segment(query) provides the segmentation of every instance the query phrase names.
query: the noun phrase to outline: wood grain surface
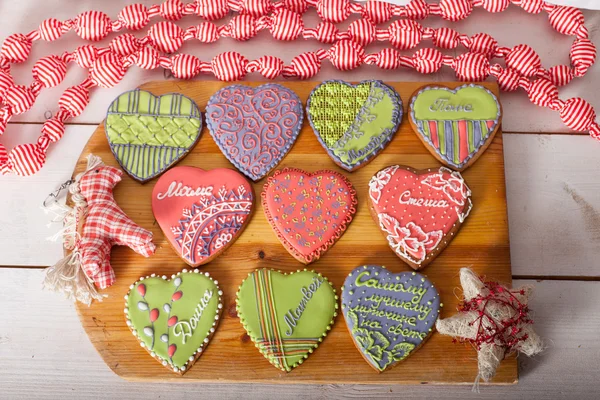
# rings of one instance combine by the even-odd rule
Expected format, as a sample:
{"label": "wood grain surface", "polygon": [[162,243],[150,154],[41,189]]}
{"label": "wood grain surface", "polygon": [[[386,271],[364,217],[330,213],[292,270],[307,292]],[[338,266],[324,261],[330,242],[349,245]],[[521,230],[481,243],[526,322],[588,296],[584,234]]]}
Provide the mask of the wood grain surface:
{"label": "wood grain surface", "polygon": [[[132,380],[154,380],[224,382],[303,383],[425,383],[472,384],[477,372],[476,353],[470,346],[453,344],[451,339],[435,333],[422,349],[389,371],[379,374],[370,369],[354,346],[340,316],[323,344],[301,366],[287,374],[276,369],[255,349],[242,327],[235,312],[234,296],[238,286],[251,270],[261,267],[271,267],[287,271],[303,268],[281,245],[269,226],[259,203],[250,224],[233,246],[212,262],[202,267],[218,280],[224,292],[224,316],[207,351],[183,378],[169,371],[150,357],[126,328],[123,314],[124,296],[129,286],[141,276],[153,273],[170,275],[188,266],[172,251],[151,213],[150,195],[154,181],[142,185],[125,175],[123,181],[115,188],[115,198],[124,211],[137,223],[153,231],[158,250],[153,257],[146,259],[125,248],[114,248],[111,260],[117,276],[116,284],[104,292],[110,297],[89,307],[78,304],[77,309],[82,324],[91,341],[109,367],[121,377]],[[452,315],[459,300],[454,289],[459,286],[458,269],[466,265],[491,279],[510,283],[511,275],[507,218],[502,135],[499,131],[485,154],[463,174],[473,193],[474,208],[458,235],[443,253],[422,272],[429,276],[440,292],[444,303],[441,318]],[[383,264],[394,272],[411,270],[390,249],[369,214],[367,203],[367,182],[378,169],[393,164],[402,164],[421,169],[440,165],[418,140],[405,118],[399,130],[389,147],[367,166],[351,174],[345,173],[357,190],[359,199],[357,215],[345,234],[332,249],[309,267],[326,275],[338,290],[349,270],[365,263]],[[312,171],[327,168],[342,172],[326,154],[306,121],[297,142],[278,167],[292,166]],[[155,82],[141,86],[157,95],[170,92],[182,93],[194,99],[203,112],[209,96],[227,83],[218,82]],[[205,128],[197,145],[179,165],[190,165],[206,169],[230,166]],[[101,156],[107,164],[116,165],[105,138],[104,127],[100,124],[81,154],[75,173],[84,169],[86,156],[91,153]],[[517,382],[517,363],[513,356],[503,362],[493,384],[511,384]],[[284,85],[295,91],[305,103],[310,90],[319,82],[291,82]],[[424,83],[390,83],[400,94],[405,104],[414,90]],[[254,185],[257,194],[262,190],[265,179]],[[497,93],[497,86],[485,83],[486,87]],[[452,88],[460,83],[445,83]],[[261,84],[244,82],[252,87]]]}

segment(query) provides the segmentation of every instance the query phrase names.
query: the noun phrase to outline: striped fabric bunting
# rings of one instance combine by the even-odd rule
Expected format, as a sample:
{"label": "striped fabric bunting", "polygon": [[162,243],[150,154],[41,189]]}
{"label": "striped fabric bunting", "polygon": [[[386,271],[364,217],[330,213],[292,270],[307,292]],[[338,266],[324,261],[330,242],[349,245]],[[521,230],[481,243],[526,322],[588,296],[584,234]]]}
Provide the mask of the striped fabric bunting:
{"label": "striped fabric bunting", "polygon": [[[139,4],[126,5],[114,20],[101,11],[86,11],[68,20],[46,19],[33,32],[13,34],[5,38],[0,48],[0,99],[4,105],[0,118],[0,136],[13,116],[30,111],[42,89],[59,85],[66,75],[68,62],[88,70],[85,79],[78,86],[88,91],[95,87],[109,88],[119,83],[133,64],[145,69],[166,68],[178,79],[191,79],[202,73],[212,73],[219,80],[236,81],[253,72],[271,80],[279,77],[309,79],[319,72],[325,59],[342,72],[365,64],[385,69],[412,68],[422,74],[437,73],[443,66],[452,67],[459,81],[485,81],[488,77],[496,79],[502,91],[523,90],[534,104],[556,110],[567,127],[576,131],[587,132],[600,141],[600,128],[592,104],[580,98],[560,99],[558,88],[587,73],[596,60],[596,48],[592,41],[582,11],[574,7],[555,5],[542,0],[453,0],[435,1],[415,0],[399,5],[372,0],[364,2],[344,0],[246,0],[242,1],[200,0],[184,4],[179,0],[167,0],[150,7]],[[539,55],[528,45],[502,46],[488,34],[464,35],[449,27],[432,28],[417,22],[434,16],[453,22],[465,20],[478,7],[495,14],[506,10],[511,3],[532,14],[546,13],[550,26],[558,33],[575,37],[569,52],[569,63],[544,68]],[[257,36],[262,31],[269,31],[275,40],[315,39],[332,47],[298,54],[286,65],[283,59],[270,54],[251,61],[235,50],[221,53],[209,60],[189,54],[178,53],[185,42],[195,40],[210,44],[222,38],[244,41]],[[30,56],[34,42],[55,40],[73,30],[83,41],[96,42],[118,32],[107,47],[85,44],[57,56],[48,56],[39,60],[32,69],[34,81],[26,86],[15,83],[11,74],[11,65],[25,62]],[[34,143],[18,145],[0,160],[0,174],[33,175],[44,165],[49,144],[60,139],[57,135],[50,136],[43,129],[37,147]],[[89,100],[88,96],[81,96],[78,104],[61,104],[51,123],[64,125],[67,120],[78,115]],[[315,28],[306,25],[302,15],[313,7],[321,21]],[[191,14],[205,20],[183,29],[175,22]],[[388,42],[392,46],[373,53],[366,53],[366,47],[373,42]],[[410,56],[400,51],[421,47],[426,39],[436,48],[421,48]],[[467,51],[454,57],[445,54],[443,50],[455,51],[460,46]],[[145,35],[134,35],[123,31],[136,31],[151,25]],[[223,24],[214,23],[231,12],[238,13]],[[335,24],[355,19],[341,31]],[[149,24],[155,18],[163,18],[160,22]],[[378,25],[390,21],[386,28]],[[0,143],[2,152],[9,151]],[[462,154],[460,148],[452,154]]]}

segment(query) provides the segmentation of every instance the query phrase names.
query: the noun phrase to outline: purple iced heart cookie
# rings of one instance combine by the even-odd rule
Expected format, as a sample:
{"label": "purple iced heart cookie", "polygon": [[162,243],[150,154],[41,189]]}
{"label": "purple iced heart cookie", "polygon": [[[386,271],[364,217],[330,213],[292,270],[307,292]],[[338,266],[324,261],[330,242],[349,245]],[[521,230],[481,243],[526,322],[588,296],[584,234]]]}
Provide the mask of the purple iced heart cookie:
{"label": "purple iced heart cookie", "polygon": [[303,109],[301,101],[294,92],[278,84],[266,84],[255,88],[242,85],[232,85],[219,90],[210,98],[206,108],[206,121],[211,134],[224,155],[245,175],[256,182],[269,173],[287,153],[295,142],[303,122]]}
{"label": "purple iced heart cookie", "polygon": [[354,269],[347,277],[342,288],[342,308],[347,326],[357,347],[365,359],[372,367],[381,372],[393,366],[407,357],[422,345],[432,332],[439,314],[441,305],[438,291],[425,276],[414,272],[404,272],[395,274],[380,266],[366,265]]}

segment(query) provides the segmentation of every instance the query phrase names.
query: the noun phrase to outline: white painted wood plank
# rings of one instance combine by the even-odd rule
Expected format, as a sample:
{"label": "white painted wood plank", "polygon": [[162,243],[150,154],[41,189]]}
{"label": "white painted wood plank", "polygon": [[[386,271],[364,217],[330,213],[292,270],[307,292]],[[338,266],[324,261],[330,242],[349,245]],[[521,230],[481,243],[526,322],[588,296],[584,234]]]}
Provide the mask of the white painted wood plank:
{"label": "white painted wood plank", "polygon": [[573,6],[576,7],[594,9],[599,9],[600,4],[595,0],[546,0],[550,3],[561,5]]}
{"label": "white painted wood plank", "polygon": [[[240,397],[252,399],[295,398],[301,395],[307,398],[339,397],[344,396],[375,398],[401,397],[406,398],[457,399],[518,398],[566,398],[589,399],[596,398],[600,384],[597,379],[597,371],[600,364],[600,346],[597,335],[600,324],[600,282],[530,281],[518,281],[514,284],[536,284],[536,291],[530,307],[535,311],[536,330],[547,340],[549,346],[543,355],[532,359],[522,358],[520,364],[521,383],[512,387],[483,387],[480,395],[473,395],[468,387],[401,386],[303,385],[297,386],[287,385],[161,384],[145,384],[125,382],[112,373],[92,347],[80,325],[73,306],[56,294],[40,290],[41,270],[0,268],[0,388],[0,398],[123,398],[132,399],[197,397],[201,391],[203,398],[235,399]],[[147,362],[156,362],[149,357]]]}
{"label": "white painted wood plank", "polygon": [[[61,228],[61,224],[53,224],[51,228],[46,227],[51,218],[44,213],[41,207],[48,194],[52,192],[62,183],[70,178],[79,155],[96,127],[92,126],[68,126],[61,143],[63,147],[52,146],[48,151],[46,166],[36,175],[29,177],[20,177],[13,175],[0,176],[0,255],[0,265],[50,265],[62,258],[62,248],[60,243],[47,241],[46,238],[53,235]],[[11,124],[9,133],[3,136],[4,143],[12,144],[16,141],[35,142],[40,125]]]}
{"label": "white painted wood plank", "polygon": [[[545,15],[531,15],[512,5],[503,14],[490,14],[478,8],[468,19],[457,23],[447,23],[435,17],[422,22],[426,26],[436,27],[447,26],[469,35],[481,32],[489,33],[504,46],[513,46],[524,42],[534,48],[540,55],[544,66],[548,68],[554,65],[569,63],[568,54],[573,39],[556,33],[550,26]],[[36,0],[21,0],[17,2],[1,2],[0,7],[3,23],[0,27],[0,40],[15,32],[25,33],[35,29],[44,18],[54,17],[62,20],[75,17],[78,13],[92,9],[101,10],[114,19],[123,6],[123,2],[95,2],[91,0],[46,0],[41,4]],[[188,43],[180,50],[207,60],[224,51],[236,50],[251,59],[264,55],[266,47],[269,54],[277,55],[287,62],[301,52],[328,47],[315,41],[278,42],[267,32],[262,32],[257,37],[245,42],[237,42],[226,38],[212,44]],[[505,132],[563,132],[567,131],[555,112],[532,105],[523,91],[502,94],[505,117],[503,124]],[[109,103],[122,92],[150,80],[164,79],[162,71],[143,71],[134,66],[119,85],[110,89],[99,89],[94,91],[90,105],[82,115],[72,122],[97,123],[102,120]],[[446,69],[441,73],[428,77],[406,69],[395,71],[382,71],[374,67],[365,66],[350,72],[339,72],[326,62],[318,79],[339,78],[349,80],[373,79],[392,80],[455,80],[452,70]],[[17,117],[13,121],[44,122],[46,112],[57,110],[57,98],[65,88],[81,81],[85,76],[83,70],[75,66],[70,69],[66,80],[60,87],[43,91],[32,111]],[[36,42],[29,61],[15,68],[16,81],[20,83],[31,83],[31,68],[36,60],[47,54],[60,54],[67,50],[71,51],[83,43],[73,31],[54,43]],[[595,65],[587,76],[573,82],[561,91],[561,97],[566,98],[575,96],[584,97],[600,111],[600,94],[591,83],[600,78],[600,66]],[[593,42],[600,43],[600,11],[584,11]],[[315,12],[311,11],[304,18],[306,27],[314,27],[319,23]],[[199,23],[200,19],[188,17],[179,23],[182,27]],[[386,43],[378,43],[369,47],[368,52],[375,52],[384,47]],[[246,79],[263,80],[258,74],[251,74]],[[148,6],[156,0],[139,0]],[[211,79],[210,75],[203,75],[199,79]],[[106,39],[98,45],[107,45]],[[135,33],[140,37],[145,31]],[[343,29],[348,24],[340,24]]]}
{"label": "white painted wood plank", "polygon": [[584,136],[549,135],[505,135],[505,157],[512,267],[513,275],[543,276],[552,275],[575,276],[600,276],[600,195],[600,158],[596,144]]}

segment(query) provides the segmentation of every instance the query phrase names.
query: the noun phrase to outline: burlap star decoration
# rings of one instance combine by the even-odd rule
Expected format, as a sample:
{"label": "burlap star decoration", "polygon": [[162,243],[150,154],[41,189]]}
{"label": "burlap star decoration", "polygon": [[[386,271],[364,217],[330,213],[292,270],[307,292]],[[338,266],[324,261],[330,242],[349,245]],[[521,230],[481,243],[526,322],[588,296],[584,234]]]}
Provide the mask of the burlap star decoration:
{"label": "burlap star decoration", "polygon": [[494,376],[499,365],[506,355],[516,351],[532,356],[540,353],[543,349],[542,339],[534,331],[527,302],[532,292],[532,287],[526,286],[514,290],[494,282],[485,282],[471,270],[463,267],[460,271],[460,279],[464,294],[464,300],[459,306],[459,312],[451,317],[436,322],[436,329],[442,334],[455,337],[457,341],[472,343],[478,352],[478,375],[476,383],[481,379],[487,382]]}

